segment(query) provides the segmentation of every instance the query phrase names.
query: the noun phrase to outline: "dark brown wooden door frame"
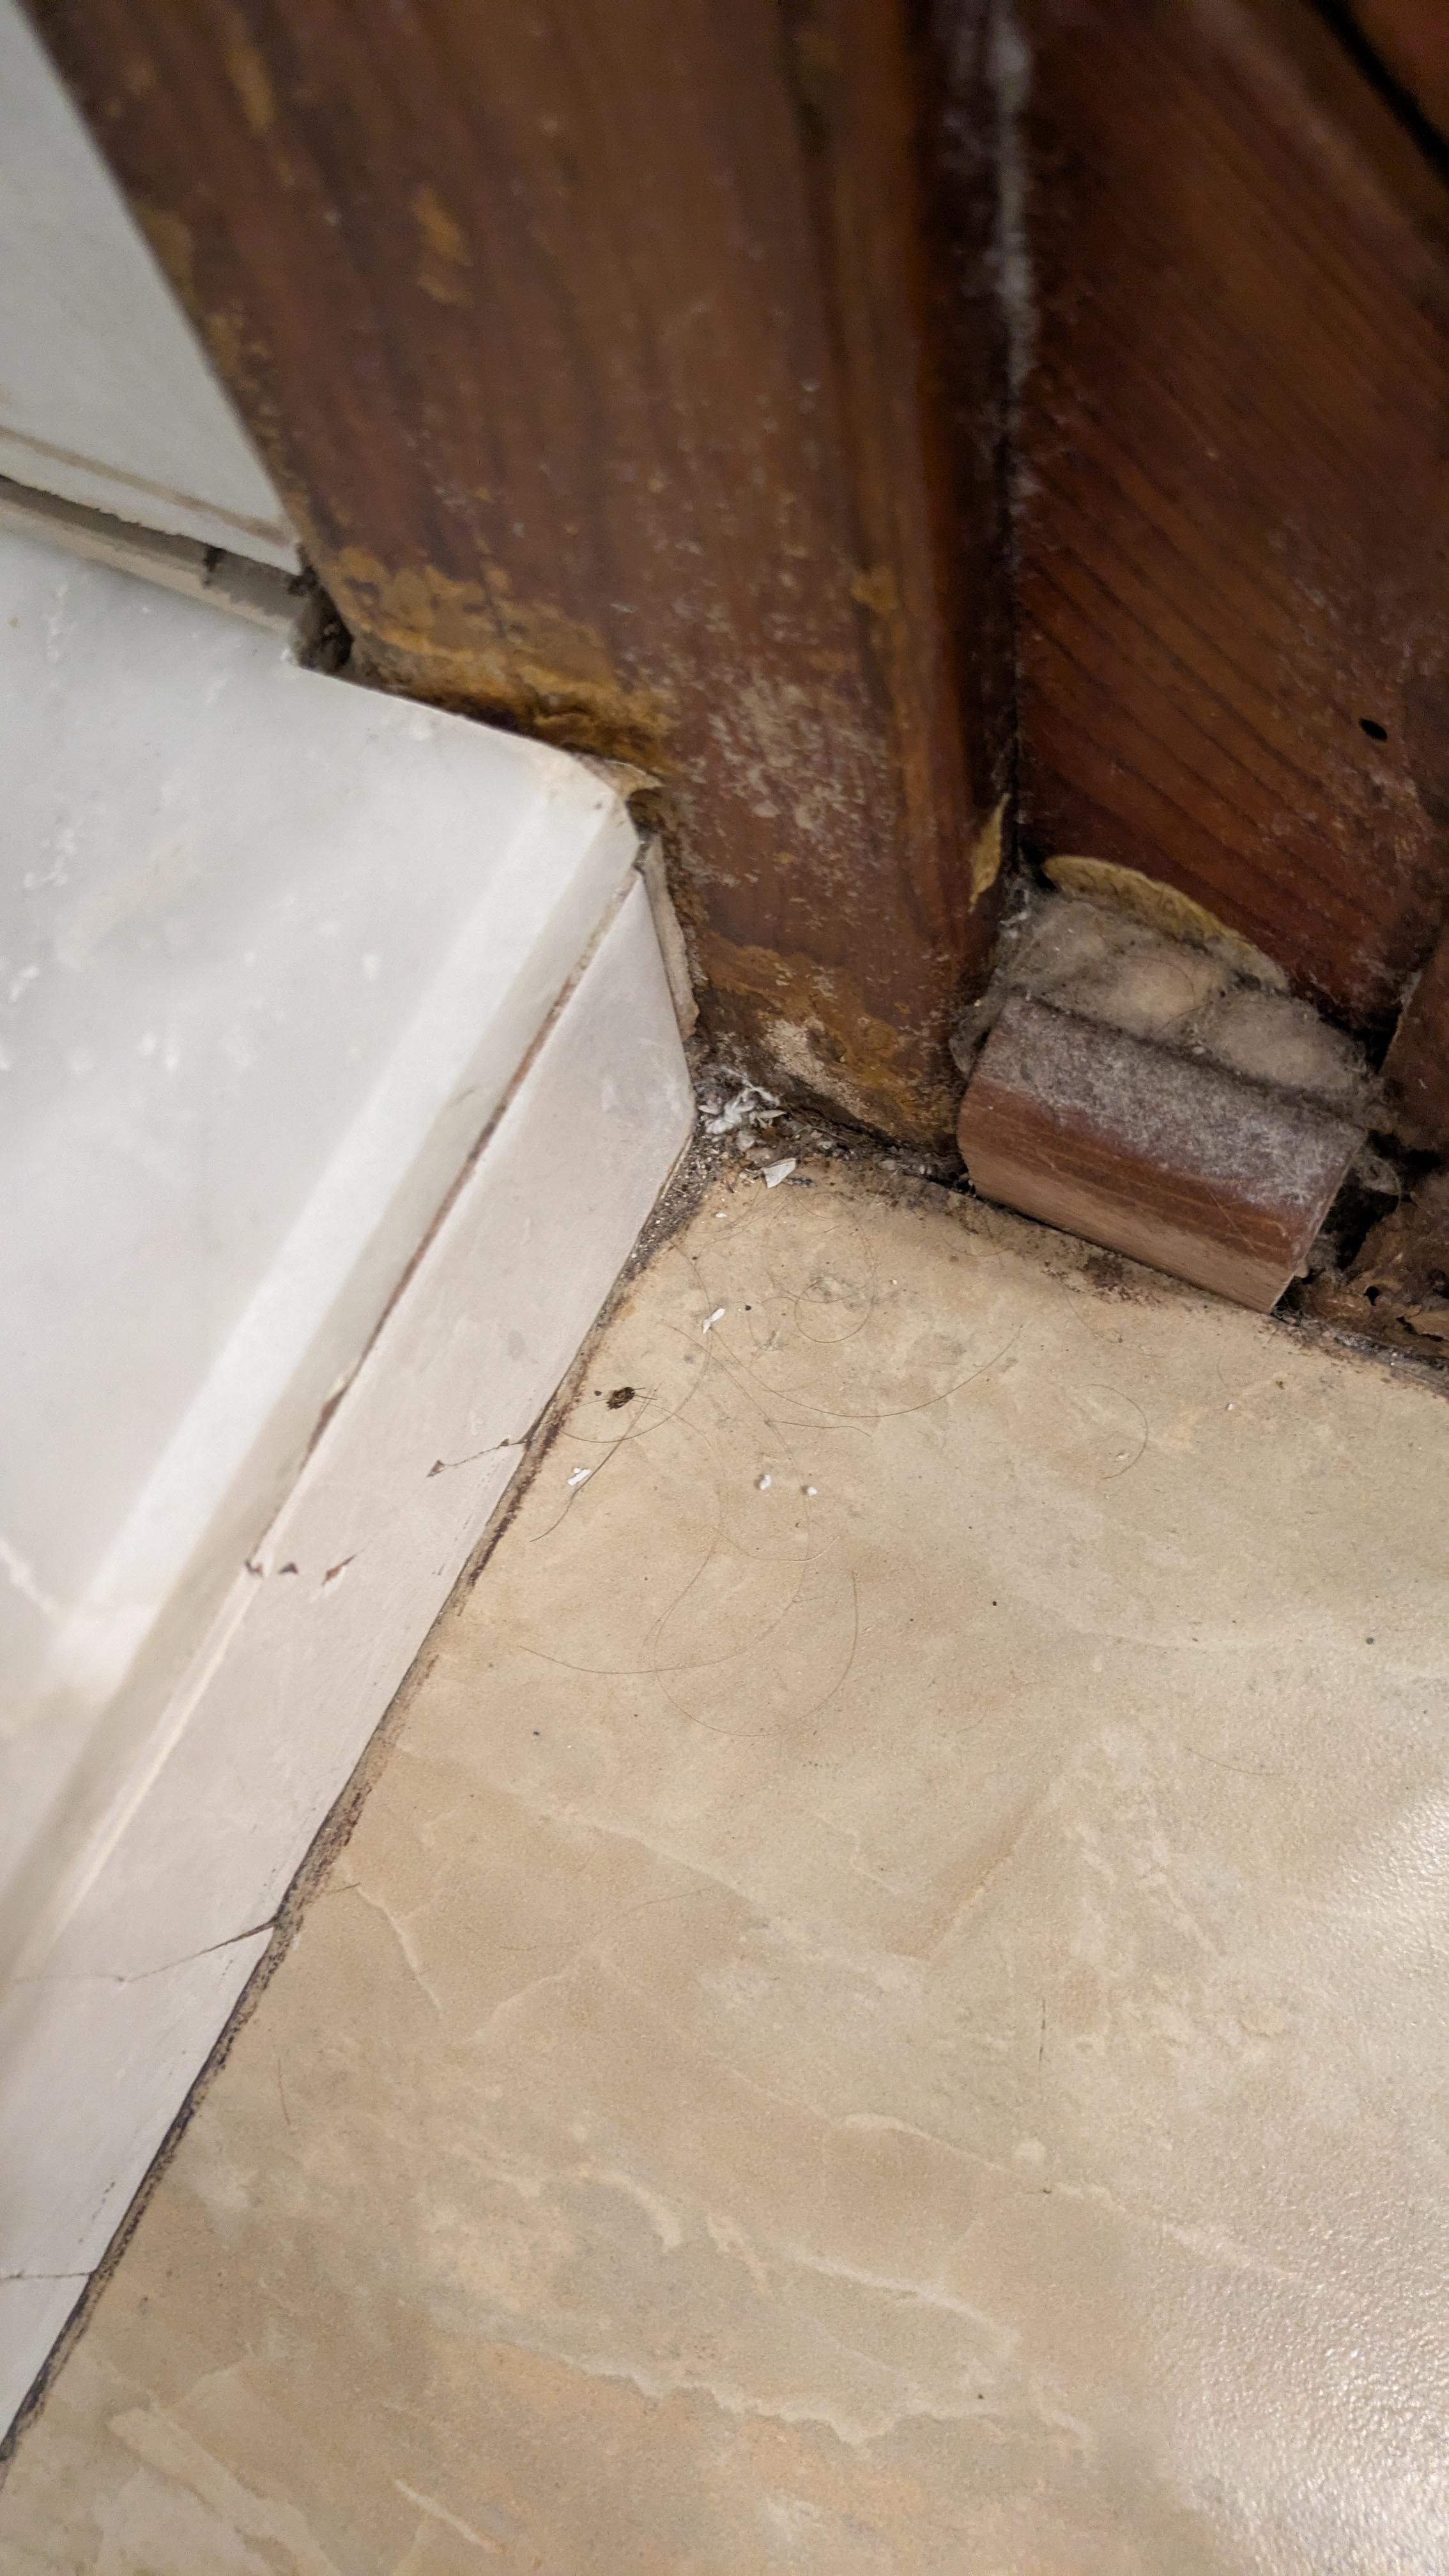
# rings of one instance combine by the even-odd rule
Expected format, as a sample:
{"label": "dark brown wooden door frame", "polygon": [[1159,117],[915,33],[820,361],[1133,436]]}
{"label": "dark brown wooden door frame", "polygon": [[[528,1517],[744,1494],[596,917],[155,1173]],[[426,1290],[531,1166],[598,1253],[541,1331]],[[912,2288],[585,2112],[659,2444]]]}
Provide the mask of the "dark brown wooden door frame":
{"label": "dark brown wooden door frame", "polygon": [[[715,1048],[745,1071],[901,1140],[943,1146],[961,1088],[946,1048],[955,1013],[989,971],[1004,857],[1019,821],[1028,862],[1083,855],[1178,889],[1285,969],[1294,986],[1377,1049],[1441,929],[1449,893],[1449,499],[1442,428],[1449,377],[1449,188],[1311,0],[635,0],[29,0],[37,22],[267,458],[368,677],[651,773]],[[1446,1056],[1439,970],[1422,978],[1412,1032],[1416,1115]],[[1420,0],[1364,1],[1362,24],[1407,29]]]}
{"label": "dark brown wooden door frame", "polygon": [[946,1048],[954,1009],[989,961],[1011,740],[998,336],[987,274],[994,195],[982,91],[985,8],[967,8],[945,52],[897,0],[231,0],[33,0],[34,17],[255,437],[371,677],[573,748],[633,761],[656,777],[714,1046],[743,1068],[865,1124],[928,1146],[948,1138],[959,1089]]}
{"label": "dark brown wooden door frame", "polygon": [[1032,177],[1026,223],[1039,326],[1018,429],[1023,480],[1018,586],[1021,836],[1032,859],[1077,852],[1170,884],[1264,952],[1331,1018],[1379,1048],[1388,1039],[1407,983],[1433,946],[1449,899],[1449,680],[1449,190],[1307,0],[1020,0],[1033,71],[1021,136]]}

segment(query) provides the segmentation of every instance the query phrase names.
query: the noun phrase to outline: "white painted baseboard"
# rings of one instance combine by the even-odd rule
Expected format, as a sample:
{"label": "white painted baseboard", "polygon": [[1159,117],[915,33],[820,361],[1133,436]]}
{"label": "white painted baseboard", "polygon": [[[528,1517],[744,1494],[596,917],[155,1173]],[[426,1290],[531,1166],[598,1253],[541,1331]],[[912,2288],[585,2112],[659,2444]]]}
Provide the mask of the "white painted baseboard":
{"label": "white painted baseboard", "polygon": [[31,539],[0,532],[0,764],[7,790],[0,892],[0,1440],[0,1976],[50,1943],[94,1868],[94,1850],[241,1565],[291,1490],[326,1404],[348,1380],[450,1190],[632,874],[637,842],[615,791],[554,751],[296,667],[284,638]]}
{"label": "white painted baseboard", "polygon": [[276,1520],[243,1569],[127,1784],[90,1882],[42,1957],[30,1960],[0,2011],[0,2418],[7,2422],[43,2363],[259,1957],[284,1892],[516,1471],[527,1435],[572,1362],[689,1136],[692,1100],[673,1008],[643,886],[634,878],[349,1384]]}
{"label": "white painted baseboard", "polygon": [[22,2400],[262,1952],[284,1891],[485,1526],[684,1144],[691,1100],[677,1023],[627,812],[613,787],[555,751],[297,667],[286,636],[0,528],[0,760],[7,786],[0,950],[0,1778],[0,2421]]}

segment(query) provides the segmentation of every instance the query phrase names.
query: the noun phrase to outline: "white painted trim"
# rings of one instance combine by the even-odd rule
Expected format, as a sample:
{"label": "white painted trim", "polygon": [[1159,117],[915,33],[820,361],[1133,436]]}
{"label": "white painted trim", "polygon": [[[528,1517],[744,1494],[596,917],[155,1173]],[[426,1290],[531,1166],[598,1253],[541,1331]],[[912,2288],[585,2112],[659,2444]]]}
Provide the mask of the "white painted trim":
{"label": "white painted trim", "polygon": [[98,1868],[0,2011],[0,2316],[7,2330],[0,2413],[21,2401],[256,1964],[285,1890],[516,1472],[527,1437],[573,1360],[689,1137],[693,1098],[645,890],[635,877],[381,1327],[265,1540],[236,1576],[222,1613],[159,1725]]}
{"label": "white painted trim", "polygon": [[156,1745],[158,1723],[249,1551],[290,1490],[324,1407],[341,1391],[467,1161],[633,874],[636,836],[616,792],[558,751],[296,667],[278,637],[22,535],[0,533],[0,650],[11,863],[0,899],[4,1170],[14,1223],[0,1265],[7,1437],[0,1479],[0,1971],[45,1949],[80,1898]]}

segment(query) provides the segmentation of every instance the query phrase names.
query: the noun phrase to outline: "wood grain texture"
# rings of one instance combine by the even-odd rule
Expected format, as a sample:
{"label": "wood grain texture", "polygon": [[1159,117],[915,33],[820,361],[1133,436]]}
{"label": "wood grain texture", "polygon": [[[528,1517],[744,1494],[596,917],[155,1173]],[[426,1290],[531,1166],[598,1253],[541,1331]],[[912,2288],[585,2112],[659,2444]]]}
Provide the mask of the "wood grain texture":
{"label": "wood grain texture", "polygon": [[1360,1138],[1360,1130],[1316,1106],[1244,1080],[1218,1066],[1018,997],[1009,1002],[982,1052],[960,1111],[959,1142],[972,1184],[981,1195],[1259,1310],[1271,1310],[1306,1257]]}
{"label": "wood grain texture", "polygon": [[1449,897],[1449,501],[1444,424],[1449,387],[1449,192],[1306,0],[1023,0],[1030,86],[1021,124],[1031,288],[1019,514],[1023,838],[1037,857],[1080,852],[1176,885],[1282,964],[1296,987],[1360,1034],[1386,1037],[1405,981],[1431,948]]}
{"label": "wood grain texture", "polygon": [[[34,0],[39,25],[252,429],[366,664],[386,684],[656,771],[717,1045],[745,1066],[903,1138],[948,1135],[955,1093],[945,1042],[954,997],[987,957],[995,890],[974,901],[972,854],[1007,785],[1009,746],[1000,488],[992,341],[979,281],[980,173],[922,153],[922,133],[979,80],[976,0],[953,21],[954,63],[908,25],[907,0],[504,0],[92,0]],[[959,231],[949,244],[929,170],[939,170]]]}

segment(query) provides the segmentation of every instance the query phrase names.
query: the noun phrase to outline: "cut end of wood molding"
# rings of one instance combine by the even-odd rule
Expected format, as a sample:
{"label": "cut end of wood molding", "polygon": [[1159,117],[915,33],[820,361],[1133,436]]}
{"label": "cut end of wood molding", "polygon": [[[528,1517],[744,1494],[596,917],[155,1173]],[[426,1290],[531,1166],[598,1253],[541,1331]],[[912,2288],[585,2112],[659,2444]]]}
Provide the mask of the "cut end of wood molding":
{"label": "cut end of wood molding", "polygon": [[1309,1102],[1273,1092],[1215,1065],[1017,996],[1007,1004],[982,1053],[962,1106],[958,1141],[973,1185],[981,1195],[1262,1312],[1270,1310],[1303,1265],[1362,1136],[1358,1127]]}

